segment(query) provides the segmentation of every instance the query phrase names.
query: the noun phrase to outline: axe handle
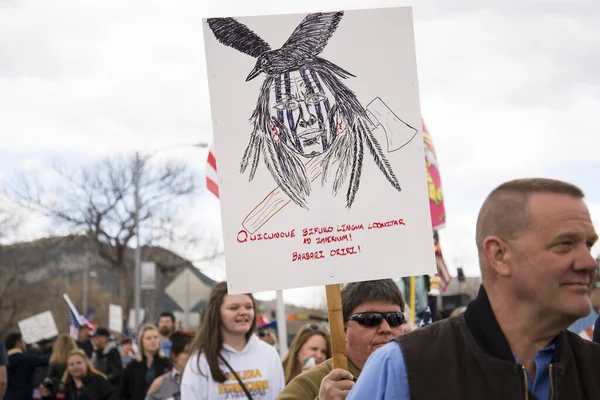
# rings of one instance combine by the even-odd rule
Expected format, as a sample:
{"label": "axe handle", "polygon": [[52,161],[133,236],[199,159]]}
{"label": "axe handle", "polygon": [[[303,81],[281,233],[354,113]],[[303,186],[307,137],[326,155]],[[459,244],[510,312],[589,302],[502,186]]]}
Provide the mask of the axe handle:
{"label": "axe handle", "polygon": [[[288,197],[278,186],[267,195],[246,217],[242,223],[243,228],[250,234],[253,234],[257,231],[267,222],[292,201]],[[314,157],[305,163],[309,178],[311,182],[317,179],[321,174],[321,168],[320,163],[321,157]]]}

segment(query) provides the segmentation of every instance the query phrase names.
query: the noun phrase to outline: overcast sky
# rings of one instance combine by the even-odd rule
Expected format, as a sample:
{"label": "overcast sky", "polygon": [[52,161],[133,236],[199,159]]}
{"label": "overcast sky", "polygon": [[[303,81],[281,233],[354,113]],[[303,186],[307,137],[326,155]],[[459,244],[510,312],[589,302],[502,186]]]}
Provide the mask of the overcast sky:
{"label": "overcast sky", "polygon": [[[478,274],[474,241],[475,220],[478,209],[488,192],[503,181],[516,177],[541,176],[564,179],[579,185],[584,189],[596,226],[600,227],[600,189],[597,181],[600,170],[600,52],[600,3],[596,0],[540,1],[501,0],[484,2],[432,0],[415,2],[328,0],[327,10],[385,6],[413,6],[422,115],[433,137],[440,164],[448,224],[440,233],[443,252],[452,272],[461,264],[469,275]],[[0,180],[7,183],[23,170],[47,175],[48,166],[57,160],[77,165],[99,159],[104,156],[136,150],[151,152],[164,149],[156,161],[169,157],[186,160],[203,172],[207,151],[185,146],[212,140],[201,19],[208,16],[233,16],[322,11],[323,0],[307,0],[302,2],[213,0],[208,1],[44,0],[1,0],[0,13]],[[220,237],[219,201],[203,192],[189,211],[190,229]],[[19,239],[29,239],[47,233],[45,220],[36,218],[21,229]],[[286,291],[289,301],[311,303],[315,291]],[[198,265],[212,277],[225,278],[222,262]],[[200,259],[205,248],[182,252],[191,259]]]}

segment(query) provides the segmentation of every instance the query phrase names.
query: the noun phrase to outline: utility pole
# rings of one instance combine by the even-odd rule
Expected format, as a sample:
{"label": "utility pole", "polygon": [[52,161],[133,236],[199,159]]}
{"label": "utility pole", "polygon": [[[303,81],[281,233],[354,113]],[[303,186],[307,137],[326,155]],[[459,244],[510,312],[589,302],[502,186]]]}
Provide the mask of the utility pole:
{"label": "utility pole", "polygon": [[190,278],[189,276],[187,280],[186,278],[186,301],[185,320],[185,328],[189,330],[190,324]]}
{"label": "utility pole", "polygon": [[[140,214],[140,201],[139,197],[141,175],[141,161],[139,152],[136,152],[134,171],[135,208],[135,212],[134,221],[136,233],[135,265],[134,276],[134,296],[135,320],[136,328],[138,327],[141,321],[140,313],[141,305],[141,289],[140,285],[141,281],[141,259],[140,236],[139,216]],[[208,143],[201,142],[196,144],[186,145],[186,148],[188,146],[204,148],[208,147]],[[175,146],[171,146],[170,148],[182,147],[182,145],[177,145]],[[150,156],[150,157],[156,154],[156,152]],[[168,149],[165,148],[159,151]],[[129,309],[124,312],[129,312]]]}
{"label": "utility pole", "polygon": [[88,312],[88,295],[89,291],[88,290],[89,268],[89,261],[86,256],[86,260],[84,264],[83,279],[83,312],[86,316]]}
{"label": "utility pole", "polygon": [[288,351],[287,319],[285,309],[285,305],[283,297],[283,290],[276,290],[276,315],[280,356],[283,358],[287,355]]}
{"label": "utility pole", "polygon": [[[136,235],[135,263],[134,274],[134,297],[135,319],[135,324],[136,330],[140,323],[140,300],[141,296],[140,281],[141,277],[140,264],[141,260],[140,245],[140,229],[139,225],[140,203],[139,199],[140,177],[140,160],[139,153],[136,152],[135,164],[134,168],[135,212],[134,219]],[[128,313],[129,309],[124,311]]]}

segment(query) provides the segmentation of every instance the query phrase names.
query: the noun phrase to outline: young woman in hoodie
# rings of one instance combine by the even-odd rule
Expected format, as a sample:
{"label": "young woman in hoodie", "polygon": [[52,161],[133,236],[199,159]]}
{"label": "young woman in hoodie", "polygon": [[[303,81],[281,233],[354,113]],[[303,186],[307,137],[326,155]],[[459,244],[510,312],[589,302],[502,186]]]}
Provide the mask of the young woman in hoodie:
{"label": "young woman in hoodie", "polygon": [[255,312],[255,301],[252,294],[228,295],[226,281],[215,285],[211,292],[210,299],[203,316],[201,328],[191,346],[191,355],[184,371],[181,386],[182,398],[188,400],[205,400],[241,398],[245,395],[249,400],[275,400],[284,387],[284,375],[280,357],[275,348],[258,339],[254,332],[256,327]]}

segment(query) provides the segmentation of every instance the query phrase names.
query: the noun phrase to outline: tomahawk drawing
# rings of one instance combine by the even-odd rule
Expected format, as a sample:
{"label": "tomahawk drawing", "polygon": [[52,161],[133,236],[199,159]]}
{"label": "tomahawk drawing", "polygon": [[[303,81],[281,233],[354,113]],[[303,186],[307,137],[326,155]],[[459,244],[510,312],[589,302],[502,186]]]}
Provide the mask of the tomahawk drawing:
{"label": "tomahawk drawing", "polygon": [[[243,223],[245,229],[252,234],[290,202],[307,209],[307,199],[311,192],[311,183],[320,177],[323,185],[333,174],[333,196],[345,187],[347,209],[352,206],[359,188],[364,157],[371,157],[385,178],[394,189],[401,191],[401,187],[377,138],[377,131],[383,131],[387,142],[387,152],[391,153],[403,147],[416,136],[418,130],[402,121],[379,97],[373,100],[364,108],[356,96],[342,81],[354,75],[331,62],[319,56],[341,21],[343,12],[309,14],[304,18],[281,48],[274,50],[260,37],[245,25],[232,18],[212,18],[206,21],[219,42],[255,58],[256,62],[246,81],[265,75],[251,119],[252,129],[248,145],[242,157],[240,170],[242,174],[249,170],[249,180],[254,179],[261,157],[278,186],[248,214]],[[370,155],[365,155],[365,147]]]}

